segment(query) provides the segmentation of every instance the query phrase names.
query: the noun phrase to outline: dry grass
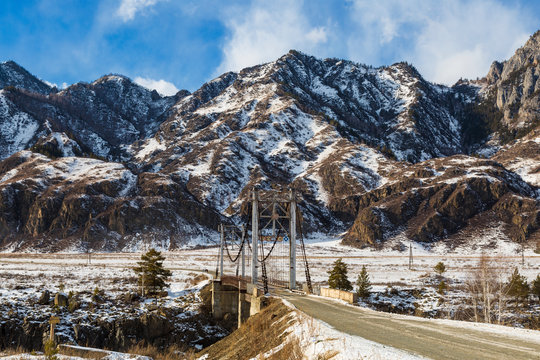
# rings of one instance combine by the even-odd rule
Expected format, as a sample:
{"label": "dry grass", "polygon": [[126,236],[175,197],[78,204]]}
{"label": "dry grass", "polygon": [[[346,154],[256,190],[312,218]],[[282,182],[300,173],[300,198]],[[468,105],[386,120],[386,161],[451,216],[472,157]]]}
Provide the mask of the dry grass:
{"label": "dry grass", "polygon": [[0,351],[0,357],[11,356],[17,355],[25,353],[27,353],[29,352],[20,346],[16,348],[10,348]]}
{"label": "dry grass", "polygon": [[79,357],[89,359],[99,359],[107,355],[105,350],[100,351],[99,349],[94,350],[78,349],[60,345],[59,352],[59,354],[67,356]]}
{"label": "dry grass", "polygon": [[208,279],[208,276],[203,274],[199,274],[191,273],[188,275],[194,276],[188,281],[189,285],[194,286],[198,284],[203,281],[204,281]]}
{"label": "dry grass", "polygon": [[275,353],[270,355],[267,359],[272,360],[301,360],[304,358],[302,349],[298,337],[294,336],[278,351]]}
{"label": "dry grass", "polygon": [[[172,346],[166,349],[160,349],[152,345],[144,344],[146,343],[142,342],[132,346],[123,352],[129,354],[133,354],[147,356],[155,360],[192,360],[196,359],[195,353],[192,349],[182,348],[176,346]],[[72,356],[90,359],[99,359],[106,356],[106,350],[102,350],[96,349],[95,351],[89,350],[84,350],[67,347],[61,347],[60,354],[67,356]],[[24,351],[18,351],[14,354],[19,354]]]}
{"label": "dry grass", "polygon": [[[270,299],[269,305],[258,314],[251,317],[243,324],[241,328],[235,331],[224,339],[214,344],[196,355],[200,356],[208,354],[208,359],[245,359],[254,358],[261,354],[269,351],[288,340],[286,330],[291,324],[291,309],[287,308],[280,300]],[[277,360],[284,359],[301,359],[301,350],[298,340],[286,342],[287,352],[281,350],[271,355],[271,359]],[[291,357],[293,354],[300,354],[299,357]]]}
{"label": "dry grass", "polygon": [[132,354],[147,356],[155,360],[192,360],[196,359],[195,352],[191,349],[182,348],[174,346],[172,346],[165,350],[163,350],[151,345],[138,344],[129,348],[126,352]]}

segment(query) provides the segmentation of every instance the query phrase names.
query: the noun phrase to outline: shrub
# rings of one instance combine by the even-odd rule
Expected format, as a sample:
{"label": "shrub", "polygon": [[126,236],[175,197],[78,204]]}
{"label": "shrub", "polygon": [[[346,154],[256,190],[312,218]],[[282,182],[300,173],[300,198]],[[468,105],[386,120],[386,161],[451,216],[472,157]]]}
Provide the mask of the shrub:
{"label": "shrub", "polygon": [[56,353],[57,355],[58,351],[58,350],[54,341],[55,340],[50,339],[44,343],[44,354],[46,359],[49,360],[57,359]]}
{"label": "shrub", "polygon": [[438,286],[438,288],[437,292],[442,295],[445,293],[448,288],[448,286],[444,280],[441,280]]}

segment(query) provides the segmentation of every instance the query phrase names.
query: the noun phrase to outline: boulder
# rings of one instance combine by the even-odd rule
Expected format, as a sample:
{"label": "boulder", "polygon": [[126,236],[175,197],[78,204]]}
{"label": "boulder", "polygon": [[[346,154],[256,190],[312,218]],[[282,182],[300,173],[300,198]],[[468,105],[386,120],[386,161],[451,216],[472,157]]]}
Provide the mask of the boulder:
{"label": "boulder", "polygon": [[54,305],[60,307],[67,307],[68,305],[68,297],[66,294],[62,293],[57,293],[54,299]]}
{"label": "boulder", "polygon": [[38,300],[37,303],[41,305],[48,305],[50,301],[50,293],[48,290],[44,290],[46,291],[43,291]]}

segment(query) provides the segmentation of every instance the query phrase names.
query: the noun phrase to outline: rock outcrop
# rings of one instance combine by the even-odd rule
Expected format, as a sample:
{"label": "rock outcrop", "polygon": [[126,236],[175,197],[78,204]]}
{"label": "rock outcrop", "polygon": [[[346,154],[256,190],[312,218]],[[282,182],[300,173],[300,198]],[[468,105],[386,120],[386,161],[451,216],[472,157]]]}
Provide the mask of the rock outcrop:
{"label": "rock outcrop", "polygon": [[517,50],[514,56],[503,62],[494,62],[486,78],[487,84],[486,93],[490,93],[494,98],[497,108],[503,113],[502,126],[500,132],[503,140],[507,141],[522,137],[532,130],[540,126],[540,83],[539,79],[540,75],[540,30],[530,38],[524,46]]}
{"label": "rock outcrop", "polygon": [[359,197],[358,202],[359,213],[354,223],[345,236],[343,242],[354,246],[380,245],[386,240],[401,232],[405,232],[408,238],[421,242],[431,242],[448,237],[469,226],[474,227],[477,232],[500,222],[507,237],[518,242],[524,241],[532,234],[540,230],[540,202],[536,198],[535,189],[513,173],[509,172],[496,162],[463,156],[454,156],[446,158],[430,160],[408,168],[403,172],[394,175],[397,180]]}
{"label": "rock outcrop", "polygon": [[191,238],[204,236],[220,222],[220,215],[213,210],[201,204],[168,175],[148,173],[134,174],[122,164],[87,158],[67,157],[54,160],[41,154],[23,150],[0,164],[3,175],[0,190],[0,237],[2,246],[12,245],[14,250],[20,251],[29,247],[43,251],[57,251],[68,248],[84,251],[89,248],[112,251],[138,249],[143,243],[166,239],[168,247],[173,248],[188,243]]}

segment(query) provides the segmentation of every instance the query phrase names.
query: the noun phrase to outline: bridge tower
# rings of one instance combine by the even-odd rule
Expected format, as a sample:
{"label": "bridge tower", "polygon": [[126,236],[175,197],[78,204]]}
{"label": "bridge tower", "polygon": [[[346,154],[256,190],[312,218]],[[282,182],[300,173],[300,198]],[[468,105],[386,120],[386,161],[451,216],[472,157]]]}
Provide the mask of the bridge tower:
{"label": "bridge tower", "polygon": [[[298,208],[299,196],[293,189],[284,190],[259,190],[255,189],[250,192],[248,200],[244,204],[242,208],[245,223],[241,226],[220,224],[219,230],[221,238],[218,261],[216,265],[217,278],[221,279],[224,274],[224,260],[228,257],[227,265],[236,264],[236,277],[240,277],[242,282],[249,282],[256,286],[261,279],[266,294],[269,284],[296,290],[297,276],[297,249],[301,251],[300,255],[304,261],[307,288],[312,291],[309,269],[302,233],[301,213]],[[251,277],[246,277],[246,271]],[[251,229],[251,236],[247,235]],[[298,243],[301,247],[297,248]]]}
{"label": "bridge tower", "polygon": [[296,289],[296,272],[297,268],[296,257],[296,242],[297,210],[297,196],[294,190],[290,189],[289,191],[279,191],[273,190],[261,192],[253,189],[251,198],[252,206],[252,259],[251,264],[252,266],[251,283],[256,284],[258,280],[260,264],[264,265],[264,259],[262,264],[260,260],[265,254],[259,255],[259,248],[264,251],[264,247],[260,245],[265,239],[270,242],[274,241],[289,242],[288,268],[289,272],[288,283],[288,289]]}

